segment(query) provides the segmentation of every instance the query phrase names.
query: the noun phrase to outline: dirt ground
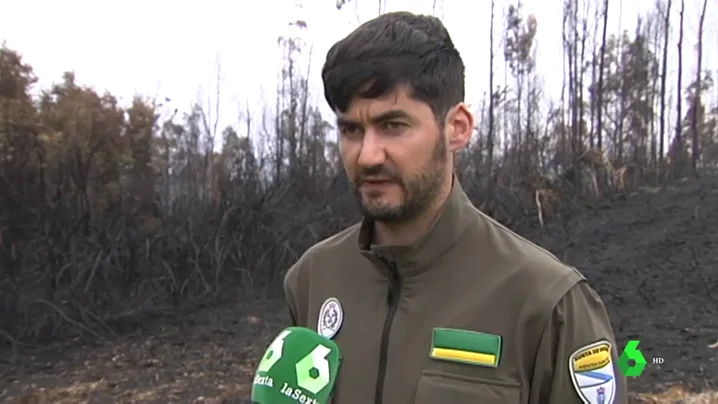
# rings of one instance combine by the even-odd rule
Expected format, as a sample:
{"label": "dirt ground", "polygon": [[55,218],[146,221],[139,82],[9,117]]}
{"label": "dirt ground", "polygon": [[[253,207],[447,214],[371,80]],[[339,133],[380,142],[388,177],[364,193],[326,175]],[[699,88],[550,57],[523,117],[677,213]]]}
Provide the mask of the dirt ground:
{"label": "dirt ground", "polygon": [[[625,199],[584,211],[573,220],[568,239],[558,224],[526,235],[581,270],[602,297],[611,316],[621,349],[629,339],[639,339],[641,348],[649,363],[643,375],[628,382],[635,403],[718,403],[718,385],[718,348],[708,347],[718,340],[718,179],[712,178],[679,182],[663,189],[644,189]],[[271,300],[201,310],[178,321],[155,320],[154,331],[118,342],[71,347],[61,346],[32,354],[27,352],[18,359],[18,365],[0,374],[0,403],[248,403],[249,382],[258,358],[270,340],[286,323],[282,301]],[[651,364],[653,358],[663,358],[663,364]],[[701,391],[702,395],[689,395]]]}

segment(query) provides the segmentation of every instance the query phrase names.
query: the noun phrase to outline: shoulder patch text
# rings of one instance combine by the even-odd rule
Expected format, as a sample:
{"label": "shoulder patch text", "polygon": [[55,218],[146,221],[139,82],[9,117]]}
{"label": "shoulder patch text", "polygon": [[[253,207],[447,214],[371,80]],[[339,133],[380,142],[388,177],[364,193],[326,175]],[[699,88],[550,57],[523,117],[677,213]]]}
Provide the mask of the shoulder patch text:
{"label": "shoulder patch text", "polygon": [[584,404],[613,404],[616,391],[616,384],[615,375],[611,352],[611,342],[603,340],[582,347],[573,352],[569,358],[568,370],[575,389]]}

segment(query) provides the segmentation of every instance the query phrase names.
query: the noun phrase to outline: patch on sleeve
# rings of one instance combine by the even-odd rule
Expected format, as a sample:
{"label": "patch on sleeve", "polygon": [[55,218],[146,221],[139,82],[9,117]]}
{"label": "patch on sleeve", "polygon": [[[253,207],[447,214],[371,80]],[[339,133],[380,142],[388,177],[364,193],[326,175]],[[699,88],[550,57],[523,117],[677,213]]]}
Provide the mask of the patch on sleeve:
{"label": "patch on sleeve", "polygon": [[616,391],[616,383],[614,369],[611,352],[611,343],[605,340],[602,340],[582,347],[573,352],[569,358],[569,373],[575,389],[579,396],[585,404],[613,404]]}

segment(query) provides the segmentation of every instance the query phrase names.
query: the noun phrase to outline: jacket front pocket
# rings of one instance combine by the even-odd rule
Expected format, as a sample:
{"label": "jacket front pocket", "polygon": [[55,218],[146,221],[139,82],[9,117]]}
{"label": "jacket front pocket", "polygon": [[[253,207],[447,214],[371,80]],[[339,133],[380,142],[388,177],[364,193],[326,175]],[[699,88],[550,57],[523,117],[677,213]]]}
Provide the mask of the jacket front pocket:
{"label": "jacket front pocket", "polygon": [[440,373],[425,372],[420,377],[417,387],[415,404],[434,404],[438,403],[465,404],[520,404],[521,390],[521,385],[496,381],[473,379]]}

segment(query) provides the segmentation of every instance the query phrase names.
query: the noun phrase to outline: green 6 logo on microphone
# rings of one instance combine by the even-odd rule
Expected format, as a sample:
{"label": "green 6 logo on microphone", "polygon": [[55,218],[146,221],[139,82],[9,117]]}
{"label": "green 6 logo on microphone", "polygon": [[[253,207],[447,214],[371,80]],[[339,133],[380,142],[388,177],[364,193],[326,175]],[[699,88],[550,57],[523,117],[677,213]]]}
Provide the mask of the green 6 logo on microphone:
{"label": "green 6 logo on microphone", "polygon": [[276,337],[266,351],[258,366],[254,381],[253,392],[267,398],[275,397],[272,402],[281,403],[294,400],[304,403],[326,403],[331,395],[341,361],[341,355],[338,347],[335,342],[320,336],[315,332],[309,329],[300,327],[292,327],[284,330]]}

